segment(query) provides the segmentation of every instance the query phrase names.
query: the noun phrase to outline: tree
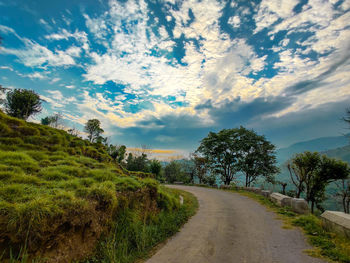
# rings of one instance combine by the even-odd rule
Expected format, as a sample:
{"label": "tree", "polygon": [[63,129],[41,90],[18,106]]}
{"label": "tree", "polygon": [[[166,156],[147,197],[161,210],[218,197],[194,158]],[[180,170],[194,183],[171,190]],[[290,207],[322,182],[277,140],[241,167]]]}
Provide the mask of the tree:
{"label": "tree", "polygon": [[178,162],[174,161],[171,161],[164,169],[164,173],[166,181],[172,183],[176,181],[181,181],[181,166]]}
{"label": "tree", "polygon": [[[349,171],[348,164],[342,161],[334,159],[318,153],[304,152],[297,155],[290,160],[290,168],[291,174],[293,183],[299,188],[297,192],[297,197],[300,197],[301,191],[305,191],[305,198],[311,205],[311,211],[314,212],[315,205],[318,209],[322,210],[321,204],[325,198],[325,189],[328,184],[334,181],[347,178]],[[293,179],[298,183],[296,185],[293,180]]]}
{"label": "tree", "polygon": [[138,156],[133,157],[132,153],[129,153],[127,160],[126,169],[130,171],[136,171],[149,172],[148,161],[146,153],[145,155],[144,153]]}
{"label": "tree", "polygon": [[340,160],[334,159],[335,158],[330,158],[325,155],[320,157],[320,161],[318,167],[314,173],[310,174],[310,177],[305,180],[307,190],[306,195],[306,200],[311,203],[311,208],[312,214],[314,211],[314,206],[316,205],[318,209],[322,210],[321,203],[325,198],[325,190],[327,185],[332,182],[338,180],[344,179],[348,177],[349,173],[349,169],[348,164]]}
{"label": "tree", "polygon": [[157,180],[162,181],[160,176],[162,168],[162,166],[160,162],[158,160],[154,159],[152,160],[151,160],[149,164],[150,172],[154,174],[155,174]]}
{"label": "tree", "polygon": [[56,113],[51,116],[47,116],[47,117],[41,119],[41,124],[50,126],[54,128],[60,128],[58,127],[62,126],[63,118],[62,114],[58,113]]}
{"label": "tree", "polygon": [[201,143],[196,152],[201,154],[205,158],[208,160],[208,164],[210,168],[213,172],[221,175],[222,179],[226,185],[229,185],[238,170],[238,162],[239,160],[237,144],[239,137],[238,139],[237,129],[225,129],[218,132],[219,133],[210,132],[206,138],[202,139]]}
{"label": "tree", "polygon": [[348,177],[349,178],[338,180],[340,181],[336,181],[335,184],[337,186],[337,190],[338,190],[335,196],[341,198],[341,201],[343,208],[344,213],[350,214],[350,178]]}
{"label": "tree", "polygon": [[79,131],[79,130],[74,127],[67,130],[67,132],[71,135],[75,137],[78,137],[80,132]]}
{"label": "tree", "polygon": [[239,129],[236,129],[239,139],[237,140],[239,161],[238,163],[239,169],[245,176],[245,186],[248,187],[257,180],[258,177],[261,176],[265,178],[267,182],[273,183],[274,179],[273,175],[277,173],[279,170],[276,165],[275,147],[273,144],[266,140],[264,136],[259,135],[253,130],[248,130],[241,126]]}
{"label": "tree", "polygon": [[[320,161],[320,155],[316,152],[312,153],[307,151],[303,153],[297,154],[287,162],[287,166],[292,182],[296,188],[296,198],[300,198],[301,193],[303,192],[305,188],[306,180],[310,180],[307,178],[311,178],[311,174],[316,170]],[[311,184],[307,183],[309,185]]]}
{"label": "tree", "polygon": [[266,140],[264,136],[259,136],[252,130],[248,130],[241,126],[240,128],[222,130],[217,133],[211,132],[202,141],[196,152],[201,154],[208,162],[210,168],[214,174],[220,174],[225,184],[229,185],[234,178],[235,174],[240,171],[244,174],[246,178],[245,182],[246,186],[250,186],[259,176],[263,176],[269,181],[273,181],[273,176],[278,170],[276,165],[275,146]]}
{"label": "tree", "polygon": [[126,148],[127,147],[123,145],[119,146],[110,144],[111,145],[107,146],[107,151],[110,156],[111,156],[114,161],[118,161],[120,163],[122,162],[125,156]]}
{"label": "tree", "polygon": [[205,157],[201,157],[196,154],[193,154],[193,160],[195,167],[195,175],[198,177],[200,185],[202,182],[203,184],[203,179],[204,179],[207,173],[208,169],[208,161]]}
{"label": "tree", "polygon": [[92,120],[88,120],[88,121],[85,125],[84,129],[88,134],[88,138],[90,142],[95,142],[104,131],[100,126],[101,124],[99,120],[97,119],[90,119]]}
{"label": "tree", "polygon": [[26,120],[32,115],[41,112],[42,109],[40,96],[32,90],[20,89],[15,89],[8,92],[7,91],[5,105],[5,110],[8,115]]}
{"label": "tree", "polygon": [[6,101],[5,97],[6,97],[5,93],[6,95],[6,90],[8,90],[8,89],[3,87],[3,86],[0,85],[0,105],[3,104],[5,104]]}

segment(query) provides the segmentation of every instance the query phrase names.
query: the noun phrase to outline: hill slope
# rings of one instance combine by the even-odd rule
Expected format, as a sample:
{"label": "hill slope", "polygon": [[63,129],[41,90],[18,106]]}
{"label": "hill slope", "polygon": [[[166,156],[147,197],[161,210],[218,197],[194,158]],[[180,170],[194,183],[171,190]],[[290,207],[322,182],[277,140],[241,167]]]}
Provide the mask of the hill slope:
{"label": "hill slope", "polygon": [[[132,173],[122,169],[117,163],[112,162],[103,145],[95,144],[70,135],[63,131],[9,117],[0,111],[0,250],[5,252],[0,256],[0,260],[11,257],[10,250],[21,259],[26,253],[31,259],[37,256],[47,258],[47,262],[68,262],[81,259],[92,254],[102,234],[107,233],[126,211],[130,211],[133,218],[132,225],[144,222],[152,225],[159,219],[158,215],[165,212],[172,213],[179,210],[178,194],[160,186],[156,181],[150,178],[152,174]],[[139,238],[135,232],[129,239]],[[139,246],[138,239],[130,242]]]}
{"label": "hill slope", "polygon": [[306,151],[312,151],[323,152],[332,149],[349,145],[350,142],[348,134],[347,136],[324,137],[323,137],[307,141],[299,142],[292,145],[288,147],[279,149],[277,151],[277,159],[278,163],[282,164],[283,163],[294,155],[294,154],[299,153]]}

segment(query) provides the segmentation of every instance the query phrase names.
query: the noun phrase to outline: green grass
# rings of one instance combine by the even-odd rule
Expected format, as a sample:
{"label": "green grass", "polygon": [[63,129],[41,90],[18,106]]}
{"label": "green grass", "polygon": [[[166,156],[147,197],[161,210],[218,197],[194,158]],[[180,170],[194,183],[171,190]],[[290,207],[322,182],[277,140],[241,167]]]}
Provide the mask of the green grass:
{"label": "green grass", "polygon": [[287,207],[280,207],[268,199],[260,195],[254,193],[241,190],[228,190],[233,191],[249,197],[256,200],[278,214],[284,223],[284,228],[300,227],[307,237],[308,241],[315,248],[313,249],[305,251],[311,256],[324,258],[333,262],[350,263],[350,240],[327,231],[322,228],[321,220],[314,215],[300,215],[293,212]]}
{"label": "green grass", "polygon": [[121,211],[118,215],[118,220],[115,221],[109,234],[104,237],[99,244],[96,255],[88,260],[84,261],[85,263],[100,262],[128,263],[133,262],[138,259],[145,259],[149,257],[153,251],[154,247],[176,233],[180,228],[195,212],[198,206],[196,198],[191,194],[183,191],[166,189],[162,188],[162,191],[174,196],[178,201],[180,193],[184,198],[184,204],[181,206],[177,203],[178,208],[176,214],[169,210],[164,210],[155,215],[144,213],[127,208]]}
{"label": "green grass", "polygon": [[[103,145],[95,144],[70,135],[63,131],[9,117],[0,111],[0,247],[4,250],[0,254],[0,261],[19,262],[31,262],[45,257],[51,250],[69,243],[70,235],[87,235],[90,239],[81,241],[98,245],[96,250],[82,251],[80,256],[70,257],[69,252],[64,252],[65,261],[80,260],[96,253],[92,260],[101,260],[107,262],[111,259],[122,260],[114,262],[126,262],[147,254],[153,246],[178,230],[181,225],[194,213],[196,202],[193,197],[185,193],[185,205],[179,206],[179,192],[163,188],[153,179],[151,174],[125,171],[118,163],[112,162]],[[79,242],[74,245],[79,249]],[[40,255],[38,259],[32,255]]]}

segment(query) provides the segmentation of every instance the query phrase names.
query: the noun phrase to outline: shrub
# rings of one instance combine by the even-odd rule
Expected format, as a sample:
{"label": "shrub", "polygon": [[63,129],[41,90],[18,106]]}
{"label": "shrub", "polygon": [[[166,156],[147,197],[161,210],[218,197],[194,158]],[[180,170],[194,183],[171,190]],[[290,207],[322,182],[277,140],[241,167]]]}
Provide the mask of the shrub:
{"label": "shrub", "polygon": [[91,170],[88,175],[97,181],[101,182],[108,181],[112,181],[116,179],[116,175],[109,170],[105,169],[94,169],[96,170]]}
{"label": "shrub", "polygon": [[33,144],[43,147],[47,146],[48,140],[48,138],[43,136],[28,136],[24,138],[24,142],[29,144]]}
{"label": "shrub", "polygon": [[134,191],[141,188],[141,183],[137,180],[135,178],[127,177],[117,177],[115,180],[116,190],[119,191]]}
{"label": "shrub", "polygon": [[116,208],[118,203],[117,201],[115,189],[114,184],[110,182],[102,182],[104,183],[97,184],[92,186],[89,193],[88,197],[95,200],[99,203],[98,209],[103,210],[112,210]]}
{"label": "shrub", "polygon": [[1,122],[0,123],[0,134],[2,134],[2,136],[9,136],[12,132],[12,131],[5,123]]}
{"label": "shrub", "polygon": [[23,143],[23,140],[20,138],[10,138],[4,137],[6,138],[0,138],[0,144],[11,145],[19,145]]}
{"label": "shrub", "polygon": [[38,171],[39,167],[36,161],[35,161],[26,154],[25,153],[9,152],[4,152],[0,151],[0,163],[11,166],[14,166],[19,167],[24,171],[28,173],[32,173]]}
{"label": "shrub", "polygon": [[27,125],[23,126],[20,126],[16,128],[16,132],[17,131],[23,136],[33,136],[40,135],[40,133],[38,129],[31,127],[30,127]]}

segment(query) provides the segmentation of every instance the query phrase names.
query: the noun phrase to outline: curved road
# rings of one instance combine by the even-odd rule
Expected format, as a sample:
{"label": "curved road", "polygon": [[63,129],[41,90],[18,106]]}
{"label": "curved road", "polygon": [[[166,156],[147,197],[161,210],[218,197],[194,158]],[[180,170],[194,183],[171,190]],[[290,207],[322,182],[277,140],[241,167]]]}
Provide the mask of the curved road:
{"label": "curved road", "polygon": [[326,261],[310,257],[302,250],[310,248],[301,232],[296,229],[283,229],[281,220],[276,219],[276,214],[267,210],[264,206],[249,198],[235,193],[198,187],[180,186],[170,186],[193,193],[199,200],[199,209],[196,215],[191,218],[177,234],[173,237],[152,257],[145,263],[229,263],[233,262],[242,263],[318,263]]}

